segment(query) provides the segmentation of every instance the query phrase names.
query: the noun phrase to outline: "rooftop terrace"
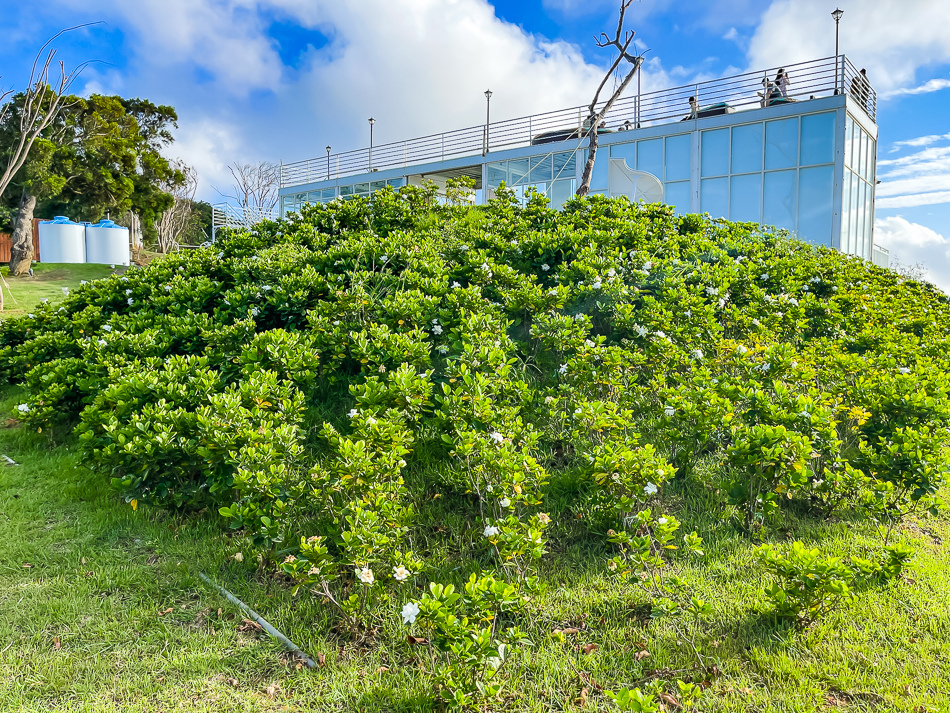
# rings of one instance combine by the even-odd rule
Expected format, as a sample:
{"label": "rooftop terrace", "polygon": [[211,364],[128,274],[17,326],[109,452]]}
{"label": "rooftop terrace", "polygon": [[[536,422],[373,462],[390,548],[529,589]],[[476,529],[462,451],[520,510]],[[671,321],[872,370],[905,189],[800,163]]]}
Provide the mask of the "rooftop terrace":
{"label": "rooftop terrace", "polygon": [[[578,137],[585,131],[584,122],[588,112],[587,106],[580,106],[524,117],[494,122],[427,136],[339,153],[281,165],[280,188],[303,185],[331,179],[458,157],[484,155],[489,152]],[[673,123],[689,117],[689,97],[697,97],[701,117],[707,112],[730,113],[766,106],[764,95],[766,81],[774,79],[779,67],[765,69],[623,98],[617,101],[605,118],[607,131],[615,131]],[[769,105],[805,100],[850,92],[872,120],[876,120],[876,93],[845,55],[784,66],[790,81],[787,100],[772,93],[768,98]]]}

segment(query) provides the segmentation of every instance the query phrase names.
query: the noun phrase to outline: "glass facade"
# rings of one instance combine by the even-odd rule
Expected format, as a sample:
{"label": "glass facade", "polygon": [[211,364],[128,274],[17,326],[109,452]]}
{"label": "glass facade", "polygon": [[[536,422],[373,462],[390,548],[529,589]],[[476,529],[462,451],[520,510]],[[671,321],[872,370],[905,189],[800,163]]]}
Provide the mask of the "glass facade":
{"label": "glass facade", "polygon": [[858,255],[866,259],[872,259],[873,198],[875,181],[876,151],[876,142],[850,115],[846,119],[844,146],[844,177],[842,195],[842,212],[840,248],[842,252]]}
{"label": "glass facade", "polygon": [[[663,182],[665,193],[664,202],[675,207],[678,213],[688,213],[690,209],[690,182],[692,166],[692,145],[691,134],[686,133],[662,138],[646,139],[627,143],[613,144],[609,147],[609,155],[611,159],[624,159],[629,168],[653,174]],[[600,174],[596,169],[592,178],[591,192],[607,193],[607,162],[603,161]],[[602,147],[599,151],[604,151],[608,147]]]}
{"label": "glass facade", "polygon": [[398,188],[406,185],[406,178],[394,179],[366,182],[288,195],[281,197],[281,213],[296,212],[306,204],[326,203],[338,197],[347,199],[359,196],[368,197],[374,192],[388,186]]}
{"label": "glass facade", "polygon": [[[508,188],[513,189],[517,198],[523,202],[532,188],[550,198],[552,207],[559,207],[574,194],[576,187],[577,156],[572,152],[561,152],[542,156],[512,159],[487,164],[486,171],[488,189],[493,192],[503,181]],[[595,162],[595,174],[599,168],[604,174],[604,182],[606,183],[607,162]]]}

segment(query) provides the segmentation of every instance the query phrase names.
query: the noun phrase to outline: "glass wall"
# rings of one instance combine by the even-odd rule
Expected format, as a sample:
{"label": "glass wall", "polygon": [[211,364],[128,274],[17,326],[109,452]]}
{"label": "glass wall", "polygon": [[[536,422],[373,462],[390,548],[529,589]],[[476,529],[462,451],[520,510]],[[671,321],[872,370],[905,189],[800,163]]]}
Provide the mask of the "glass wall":
{"label": "glass wall", "polygon": [[845,128],[844,159],[845,166],[842,204],[841,251],[868,259],[872,258],[873,201],[875,180],[876,152],[876,141],[851,117],[847,115]]}
{"label": "glass wall", "polygon": [[359,196],[368,197],[374,192],[387,186],[398,188],[406,185],[406,178],[392,179],[360,183],[283,196],[281,200],[281,214],[285,215],[290,212],[297,212],[306,204],[326,203],[338,197],[349,199]]}
{"label": "glass wall", "polygon": [[[664,184],[665,194],[664,201],[676,208],[678,213],[688,213],[690,208],[691,142],[691,135],[687,133],[672,136],[611,145],[609,153],[611,159],[623,158],[629,168],[650,173],[657,177]],[[594,174],[591,185],[591,192],[607,192],[607,162],[596,161]]]}
{"label": "glass wall", "polygon": [[[562,152],[543,156],[527,157],[491,163],[487,165],[487,182],[489,190],[494,191],[503,181],[508,188],[513,189],[517,198],[522,202],[526,201],[526,197],[532,188],[545,195],[551,200],[551,207],[560,207],[576,191],[576,155],[572,152]],[[607,164],[603,162],[603,171],[606,177]],[[599,168],[600,162],[595,162],[595,168]]]}
{"label": "glass wall", "polygon": [[700,210],[713,216],[777,226],[797,233],[799,237],[811,243],[832,246],[832,236],[836,113],[831,111],[817,114],[786,118],[702,131],[700,141]]}

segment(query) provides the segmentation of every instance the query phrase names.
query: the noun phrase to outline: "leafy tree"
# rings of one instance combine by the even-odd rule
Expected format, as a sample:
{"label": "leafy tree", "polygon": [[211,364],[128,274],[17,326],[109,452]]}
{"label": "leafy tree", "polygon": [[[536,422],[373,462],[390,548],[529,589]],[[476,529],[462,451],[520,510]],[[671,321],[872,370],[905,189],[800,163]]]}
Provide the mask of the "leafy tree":
{"label": "leafy tree", "polygon": [[[28,235],[30,223],[38,204],[42,210],[92,222],[111,212],[132,211],[141,217],[146,234],[153,238],[155,222],[174,200],[163,188],[184,181],[184,175],[160,153],[174,139],[169,131],[177,125],[177,115],[172,107],[154,104],[144,99],[126,99],[116,96],[94,95],[88,98],[66,97],[62,109],[34,144],[32,152],[11,183],[19,189],[6,198],[7,203],[17,199],[14,236]],[[13,106],[0,125],[0,151],[6,152],[17,140],[23,95],[12,98]],[[19,246],[15,238],[10,267],[11,274],[21,274],[29,269],[32,258],[32,243],[27,239]]]}

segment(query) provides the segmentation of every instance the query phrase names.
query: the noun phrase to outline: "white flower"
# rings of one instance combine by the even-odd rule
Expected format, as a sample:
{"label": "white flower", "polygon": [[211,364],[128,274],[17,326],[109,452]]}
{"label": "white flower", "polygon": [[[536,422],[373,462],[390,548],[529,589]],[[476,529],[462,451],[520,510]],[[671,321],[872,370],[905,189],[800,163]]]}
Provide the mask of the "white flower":
{"label": "white flower", "polygon": [[667,518],[663,517],[659,517],[661,518],[658,518],[657,522],[659,525],[663,525],[667,523],[668,522]]}
{"label": "white flower", "polygon": [[448,351],[448,347],[443,345],[438,347],[438,351],[442,354],[446,354]]}
{"label": "white flower", "polygon": [[837,286],[833,286],[832,289],[832,291],[837,292],[839,288]]}
{"label": "white flower", "polygon": [[255,307],[251,309],[251,314],[252,316],[256,316],[260,313],[259,312],[258,308]]}
{"label": "white flower", "polygon": [[719,294],[719,292],[718,288],[712,287],[708,287],[708,285],[705,289],[707,294],[710,296],[714,296]]}
{"label": "white flower", "polygon": [[265,291],[271,291],[272,289],[273,288],[269,285],[265,285],[261,288]]}
{"label": "white flower", "polygon": [[499,501],[499,505],[503,508],[507,508],[511,505],[511,501],[507,498],[504,498]]}
{"label": "white flower", "polygon": [[69,288],[67,287],[62,287],[61,289],[65,297],[69,295]]}
{"label": "white flower", "polygon": [[132,305],[134,303],[134,299],[133,298],[129,298],[127,301],[129,305]]}
{"label": "white flower", "polygon": [[434,335],[440,335],[443,333],[443,329],[440,325],[436,324],[432,326],[432,331]]}
{"label": "white flower", "polygon": [[17,406],[17,410],[21,413],[27,413],[30,411],[30,407],[26,404],[21,404]]}
{"label": "white flower", "polygon": [[672,417],[675,413],[675,408],[671,406],[667,406],[664,408],[664,412],[667,417]]}
{"label": "white flower", "polygon": [[550,270],[550,266],[547,264],[542,264],[541,269],[546,272]]}
{"label": "white flower", "polygon": [[222,259],[224,258],[224,254],[223,252],[218,254],[218,259]]}
{"label": "white flower", "polygon": [[340,320],[335,320],[331,323],[335,326],[341,325],[340,324]]}
{"label": "white flower", "polygon": [[659,491],[656,485],[652,483],[647,483],[644,489],[644,493],[649,496],[654,495]]}
{"label": "white flower", "polygon": [[490,268],[488,264],[487,263],[483,263],[481,266],[481,269],[487,272],[491,271],[490,270]]}
{"label": "white flower", "polygon": [[691,310],[687,310],[684,312],[684,316],[688,317],[686,318],[691,318],[692,312],[691,314]]}
{"label": "white flower", "polygon": [[902,374],[907,374],[911,372],[910,368],[904,367],[900,367],[899,369],[898,367],[898,372]]}
{"label": "white flower", "polygon": [[171,291],[172,287],[170,284],[166,284],[165,286],[164,284],[164,290],[168,292],[169,291]]}
{"label": "white flower", "polygon": [[131,295],[133,291],[131,290],[133,289],[126,289],[125,292],[126,295]]}
{"label": "white flower", "polygon": [[760,280],[762,280],[764,281],[769,279],[769,275],[768,273],[764,273],[760,275]]}
{"label": "white flower", "polygon": [[721,310],[726,304],[727,300],[724,298],[720,298],[718,301],[718,306]]}
{"label": "white flower", "polygon": [[575,415],[578,415],[582,413],[582,410],[579,406],[574,412]]}
{"label": "white flower", "polygon": [[102,330],[106,332],[111,332],[112,330],[112,326],[107,324],[103,324],[105,325],[102,325]]}
{"label": "white flower", "polygon": [[364,568],[360,569],[359,568],[355,570],[358,579],[363,583],[367,585],[372,585],[375,580],[372,570],[368,568]]}
{"label": "white flower", "polygon": [[415,623],[417,617],[420,612],[419,606],[415,602],[410,602],[405,604],[401,612],[402,619],[404,624],[411,624]]}
{"label": "white flower", "polygon": [[596,345],[595,344],[592,340],[588,339],[586,340],[585,341],[585,345],[588,347],[593,347]]}
{"label": "white flower", "polygon": [[86,285],[87,283],[87,281],[85,280],[81,280],[80,283],[80,285]]}
{"label": "white flower", "polygon": [[798,416],[805,418],[810,418],[811,414],[808,411],[804,410],[798,414],[800,415]]}
{"label": "white flower", "polygon": [[647,336],[648,332],[646,328],[642,326],[637,324],[638,325],[634,325],[634,329],[638,334],[641,338]]}
{"label": "white flower", "polygon": [[485,537],[491,538],[489,537],[497,536],[500,532],[499,528],[494,526],[486,526],[483,533]]}
{"label": "white flower", "polygon": [[739,345],[736,350],[738,354],[745,354],[749,351],[748,350],[745,346],[741,345]]}
{"label": "white flower", "polygon": [[496,431],[489,434],[489,436],[495,443],[500,444],[504,441],[504,437],[501,433]]}
{"label": "white flower", "polygon": [[554,397],[549,395],[545,397],[544,402],[546,404],[550,404],[554,402]]}
{"label": "white flower", "polygon": [[568,368],[567,364],[563,364],[558,368],[558,373],[562,375],[566,374],[568,370]]}
{"label": "white flower", "polygon": [[691,354],[692,357],[697,360],[701,360],[703,358],[703,354],[702,350],[697,348],[692,351]]}
{"label": "white flower", "polygon": [[653,261],[649,261],[645,263],[644,262],[643,269],[648,271],[652,269],[653,265]]}
{"label": "white flower", "polygon": [[459,282],[455,281],[453,281],[453,282],[451,285],[452,288],[460,288],[461,286]]}
{"label": "white flower", "polygon": [[347,414],[349,418],[353,418],[357,416],[359,412],[356,408],[350,410]]}
{"label": "white flower", "polygon": [[27,316],[32,319],[35,318],[35,314],[31,313],[30,312]]}
{"label": "white flower", "polygon": [[401,582],[406,580],[409,577],[410,573],[404,566],[401,565],[393,568],[393,576],[396,580]]}
{"label": "white flower", "polygon": [[100,346],[104,346],[107,344],[106,340],[100,338],[97,342]]}
{"label": "white flower", "polygon": [[538,521],[541,523],[546,525],[550,523],[551,520],[549,514],[541,512],[538,516]]}
{"label": "white flower", "polygon": [[602,282],[598,279],[592,283],[592,288],[596,290],[596,289],[600,289],[602,286]]}
{"label": "white flower", "polygon": [[658,338],[662,339],[666,339],[667,335],[662,331],[658,331],[655,333]]}
{"label": "white flower", "polygon": [[384,255],[380,257],[382,263],[383,262],[387,262],[389,259],[390,258],[386,255]]}

